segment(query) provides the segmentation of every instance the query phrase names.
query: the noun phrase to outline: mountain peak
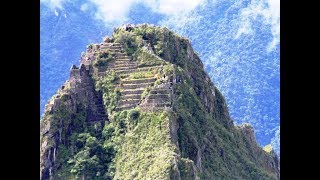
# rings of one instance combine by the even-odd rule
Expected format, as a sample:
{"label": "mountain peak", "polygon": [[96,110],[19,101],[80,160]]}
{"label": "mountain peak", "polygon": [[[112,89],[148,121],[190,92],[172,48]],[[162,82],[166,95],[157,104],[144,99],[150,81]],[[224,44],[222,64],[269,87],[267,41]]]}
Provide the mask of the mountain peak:
{"label": "mountain peak", "polygon": [[178,35],[167,28],[144,24],[140,25],[133,25],[129,24],[114,29],[113,37],[105,37],[102,43],[88,45],[86,52],[82,54],[79,68],[73,64],[70,70],[70,77],[48,104],[44,115],[41,121],[40,141],[41,145],[40,164],[41,179],[68,179],[72,178],[95,179],[210,179],[214,178],[235,179],[279,179],[280,175],[279,162],[275,154],[264,151],[256,142],[253,129],[249,124],[235,126],[229,114],[226,102],[223,96],[211,81],[208,75],[204,70],[202,62],[197,54],[193,49],[189,40]]}

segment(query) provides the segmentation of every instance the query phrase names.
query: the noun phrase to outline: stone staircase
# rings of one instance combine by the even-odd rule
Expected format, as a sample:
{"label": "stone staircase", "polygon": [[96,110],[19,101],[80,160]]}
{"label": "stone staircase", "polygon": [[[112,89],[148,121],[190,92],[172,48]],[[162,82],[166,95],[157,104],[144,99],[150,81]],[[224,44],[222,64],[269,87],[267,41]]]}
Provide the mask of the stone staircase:
{"label": "stone staircase", "polygon": [[93,82],[91,80],[87,79],[82,79],[81,85],[83,89],[87,89],[84,91],[90,92],[94,92],[88,95],[92,101],[90,102],[89,103],[91,107],[92,111],[96,112],[94,113],[93,114],[88,116],[88,122],[104,121],[108,119],[104,106],[102,95],[102,93],[100,92],[95,91]]}
{"label": "stone staircase", "polygon": [[151,90],[149,94],[144,101],[140,104],[141,109],[149,111],[154,111],[161,110],[165,108],[170,108],[171,106],[171,89],[168,87],[155,87],[155,88]]}
{"label": "stone staircase", "polygon": [[101,121],[106,119],[107,117],[104,106],[103,101],[103,99],[101,93],[96,92],[95,95],[95,100],[94,98],[95,105],[97,109],[95,110],[97,110],[96,121]]}
{"label": "stone staircase", "polygon": [[[109,43],[100,46],[101,51],[106,50],[114,53],[115,57],[115,61],[109,64],[106,71],[114,71],[117,75],[121,75],[120,83],[116,86],[120,88],[120,99],[117,106],[116,111],[128,110],[134,108],[142,103],[141,97],[143,92],[145,91],[147,87],[151,88],[151,93],[147,98],[144,106],[152,105],[153,107],[162,108],[171,105],[171,103],[168,103],[170,98],[168,89],[153,89],[154,83],[156,80],[156,78],[152,77],[147,78],[143,77],[135,79],[129,79],[131,74],[139,72],[146,72],[151,71],[155,69],[161,68],[164,66],[158,66],[138,67],[138,63],[136,61],[132,60],[133,58],[125,53],[119,43]],[[98,76],[104,76],[106,72],[99,72]]]}

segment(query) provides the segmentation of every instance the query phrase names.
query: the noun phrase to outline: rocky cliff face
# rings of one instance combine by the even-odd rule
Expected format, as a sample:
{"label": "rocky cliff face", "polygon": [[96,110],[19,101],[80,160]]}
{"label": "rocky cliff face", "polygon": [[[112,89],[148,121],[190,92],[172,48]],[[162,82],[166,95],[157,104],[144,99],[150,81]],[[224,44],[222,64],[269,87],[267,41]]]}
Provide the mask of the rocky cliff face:
{"label": "rocky cliff face", "polygon": [[48,179],[59,165],[56,160],[59,155],[62,146],[68,148],[72,148],[70,141],[71,135],[75,132],[82,132],[85,126],[93,124],[101,129],[103,128],[104,124],[108,120],[103,103],[101,92],[95,91],[94,83],[89,74],[89,72],[83,64],[81,67],[72,66],[70,70],[70,78],[58,91],[56,95],[50,100],[46,107],[46,113],[41,122],[40,131],[40,141],[41,145],[40,152],[40,168],[41,172],[40,176],[44,179]]}
{"label": "rocky cliff face", "polygon": [[40,179],[47,179],[217,179],[280,179],[279,160],[273,151],[264,151],[256,142],[252,126],[247,125],[235,126],[230,118],[224,97],[214,85],[204,70],[203,65],[197,54],[193,51],[190,41],[173,33],[169,29],[146,25],[127,25],[114,30],[113,36],[105,38],[103,43],[89,45],[86,52],[81,56],[80,68],[73,66],[70,71],[70,78],[50,101],[46,107],[45,114],[41,120],[40,139]]}

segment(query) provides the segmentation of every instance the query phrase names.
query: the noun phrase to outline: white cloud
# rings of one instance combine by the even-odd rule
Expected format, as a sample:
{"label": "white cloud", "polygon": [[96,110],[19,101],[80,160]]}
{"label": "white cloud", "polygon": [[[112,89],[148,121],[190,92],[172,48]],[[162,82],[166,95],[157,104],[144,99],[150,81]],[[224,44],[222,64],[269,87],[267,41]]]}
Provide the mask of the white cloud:
{"label": "white cloud", "polygon": [[96,18],[102,20],[107,23],[112,22],[122,22],[126,20],[127,19],[127,15],[131,7],[137,0],[90,0],[97,8],[97,12],[95,14]]}
{"label": "white cloud", "polygon": [[252,34],[253,32],[252,27],[251,29],[251,25],[248,20],[244,22],[243,23],[241,27],[240,27],[235,37],[235,39],[237,39],[243,34]]}
{"label": "white cloud", "polygon": [[40,0],[40,3],[43,3],[52,9],[63,9],[63,5],[64,1],[68,1],[66,0]]}
{"label": "white cloud", "polygon": [[132,5],[140,3],[150,8],[154,12],[160,13],[166,15],[175,15],[183,13],[189,12],[201,4],[204,0],[143,0],[116,0],[118,1],[110,0],[89,0],[97,7],[96,18],[105,21],[106,23],[115,22],[124,22],[127,18],[129,12]]}
{"label": "white cloud", "polygon": [[269,13],[270,12],[273,23],[280,23],[280,0],[268,0],[269,9]]}
{"label": "white cloud", "polygon": [[186,12],[184,13],[177,14],[170,16],[167,17],[169,18],[166,18],[160,21],[159,24],[172,28],[181,35],[185,34],[183,33],[187,26],[191,26],[200,22],[201,16],[197,14],[196,15],[192,13],[186,13]]}
{"label": "white cloud", "polygon": [[147,6],[151,7],[153,11],[163,14],[168,15],[176,15],[181,13],[185,13],[189,12],[194,9],[202,3],[205,1],[203,0],[146,0],[148,1],[143,1],[145,2]]}
{"label": "white cloud", "polygon": [[59,14],[55,8],[55,12],[54,12],[57,17]]}
{"label": "white cloud", "polygon": [[269,13],[271,17],[269,17],[271,21],[272,27],[272,33],[274,37],[273,41],[269,45],[271,49],[280,42],[280,0],[268,0],[269,9]]}
{"label": "white cloud", "polygon": [[80,11],[86,12],[88,9],[88,5],[89,4],[85,3],[83,4],[82,4],[80,8],[82,10]]}
{"label": "white cloud", "polygon": [[[167,15],[167,17],[163,19],[159,22],[160,25],[169,27],[169,28],[174,30],[179,34],[183,36],[187,36],[187,32],[186,34],[187,29],[192,28],[196,25],[199,25],[200,22],[203,17],[199,12],[198,10],[207,5],[208,1],[206,0],[192,1],[194,2],[186,1],[184,2],[179,0],[176,2],[171,4],[171,8],[169,4],[163,5],[161,6],[163,7],[167,7],[168,9],[172,9],[172,11],[165,11],[165,8],[160,8],[160,5],[154,5],[153,10],[153,11]],[[176,8],[176,9],[175,13],[173,10],[175,6],[180,6],[184,8]],[[213,3],[216,4],[216,1],[212,1],[209,3]],[[151,1],[153,0],[149,0],[149,2]],[[207,30],[210,31],[210,29]],[[156,7],[158,6],[159,8]],[[162,12],[159,11],[161,10]]]}
{"label": "white cloud", "polygon": [[280,0],[254,0],[256,1],[252,1],[250,5],[246,8],[244,8],[241,12],[241,20],[242,24],[239,28],[238,32],[235,38],[238,38],[241,34],[245,34],[252,33],[251,28],[251,20],[256,20],[257,17],[261,15],[264,19],[264,23],[266,24],[270,24],[271,26],[271,31],[273,36],[273,40],[268,44],[267,50],[270,51],[280,42]]}
{"label": "white cloud", "polygon": [[[95,17],[100,20],[104,21],[106,23],[118,23],[116,24],[122,23],[128,19],[128,14],[132,5],[137,4],[143,4],[148,7],[154,12],[155,12],[170,16],[171,15],[180,15],[184,13],[187,13],[191,11],[201,4],[204,0],[86,0],[86,2],[80,6],[80,10],[86,12],[91,9],[89,6],[92,5],[98,10],[95,13]],[[43,3],[54,10],[55,9],[63,9],[63,5],[67,0],[40,0],[41,3]]]}

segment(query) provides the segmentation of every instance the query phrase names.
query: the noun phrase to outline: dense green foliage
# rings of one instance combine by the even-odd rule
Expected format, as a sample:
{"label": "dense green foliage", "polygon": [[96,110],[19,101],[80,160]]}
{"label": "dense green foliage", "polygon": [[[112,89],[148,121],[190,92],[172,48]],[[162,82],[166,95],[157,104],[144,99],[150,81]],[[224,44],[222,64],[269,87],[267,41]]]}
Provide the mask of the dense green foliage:
{"label": "dense green foliage", "polygon": [[148,113],[142,112],[137,120],[131,120],[131,116],[127,117],[119,115],[115,117],[114,122],[124,122],[124,125],[126,133],[118,139],[119,145],[119,150],[116,156],[116,171],[115,178],[118,179],[167,179],[171,171],[171,167],[174,156],[174,151],[175,147],[171,144],[168,127],[169,118],[167,113]]}
{"label": "dense green foliage", "polygon": [[[110,120],[103,127],[99,127],[95,124],[89,124],[85,122],[86,114],[84,105],[78,104],[77,113],[70,112],[63,104],[52,116],[56,121],[52,122],[53,127],[62,130],[63,141],[58,150],[57,160],[55,164],[55,179],[78,179],[82,178],[91,179],[175,179],[179,175],[181,179],[195,179],[199,177],[203,179],[277,179],[265,167],[264,157],[268,156],[263,151],[259,151],[256,146],[249,141],[247,135],[243,133],[242,129],[233,125],[231,120],[223,113],[224,99],[221,93],[215,88],[205,72],[198,56],[192,50],[188,40],[177,35],[165,28],[155,27],[142,25],[129,31],[116,29],[114,35],[114,41],[122,44],[127,54],[132,56],[137,63],[139,68],[153,66],[160,66],[162,67],[145,72],[135,72],[128,74],[117,74],[113,71],[108,71],[103,78],[93,74],[96,90],[102,93],[105,107]],[[174,82],[172,87],[174,94],[172,110],[151,112],[137,108],[129,110],[115,111],[122,91],[120,81],[123,77],[129,80],[155,78],[156,80],[153,86],[168,82]],[[107,52],[96,53],[96,60],[93,67],[95,71],[102,66],[107,66],[109,62],[113,60],[113,55]],[[148,86],[141,95],[143,99],[148,96],[152,87]],[[62,96],[63,101],[68,101],[69,96]],[[266,151],[270,151],[270,147],[265,147]]]}
{"label": "dense green foliage", "polygon": [[96,61],[94,61],[94,66],[99,67],[107,66],[113,59],[114,61],[114,54],[113,54],[110,52],[99,52],[96,56]]}
{"label": "dense green foliage", "polygon": [[[259,162],[249,154],[252,145],[247,146],[245,137],[236,129],[228,130],[214,118],[213,114],[208,114],[205,109],[205,108],[197,96],[196,91],[190,85],[188,77],[186,80],[176,86],[177,102],[174,106],[179,125],[178,138],[182,157],[190,159],[195,162],[197,162],[198,151],[202,152],[204,156],[201,163],[203,172],[199,176],[204,179],[210,179],[210,177],[219,177],[229,179],[237,179],[241,178],[248,179],[275,179],[275,177],[269,176],[271,175],[260,168],[263,162]],[[187,77],[183,69],[177,69],[177,74],[181,74],[183,77]]]}
{"label": "dense green foliage", "polygon": [[140,112],[137,110],[134,109],[130,111],[129,114],[129,118],[130,120],[134,120],[138,119],[139,115],[140,117]]}
{"label": "dense green foliage", "polygon": [[[42,121],[50,117],[51,121],[52,131],[56,131],[58,133],[61,140],[57,150],[55,163],[52,170],[55,172],[53,178],[56,179],[78,179],[82,178],[91,179],[110,179],[111,175],[108,173],[112,166],[111,160],[115,157],[114,143],[111,142],[112,132],[112,124],[107,124],[104,128],[102,132],[96,124],[90,124],[86,123],[86,113],[85,108],[81,103],[76,105],[77,107],[77,113],[73,113],[70,109],[66,108],[66,104],[70,103],[68,95],[64,94],[61,98],[61,104],[55,110],[53,114],[47,114],[43,117]],[[53,143],[51,139],[49,145]]]}
{"label": "dense green foliage", "polygon": [[132,35],[132,33],[126,31],[122,31],[122,32],[118,34],[114,34],[115,40],[115,42],[120,43],[123,45],[124,49],[128,55],[132,55],[136,50],[137,48],[137,46],[134,42],[136,37]]}
{"label": "dense green foliage", "polygon": [[112,112],[115,110],[117,102],[119,101],[120,93],[120,89],[115,87],[119,80],[119,77],[116,75],[114,71],[108,71],[105,76],[106,77],[98,78],[96,81],[96,88],[98,91],[102,91],[103,95],[103,98],[105,106],[106,107],[108,112]]}
{"label": "dense green foliage", "polygon": [[[125,34],[131,34],[131,42],[135,42],[137,47],[142,46],[141,42],[145,42],[150,45],[155,54],[168,61],[176,65],[176,74],[179,79],[179,83],[175,86],[176,101],[174,104],[174,116],[177,120],[179,125],[178,136],[179,148],[183,158],[191,160],[196,164],[198,160],[199,151],[202,155],[201,166],[201,170],[200,177],[206,179],[213,177],[218,177],[230,179],[237,179],[241,178],[248,179],[271,179],[275,178],[263,169],[263,162],[254,156],[250,155],[255,152],[240,130],[231,126],[232,121],[222,114],[224,98],[208,79],[208,75],[203,70],[203,66],[197,54],[193,54],[190,59],[187,52],[192,47],[188,47],[188,40],[178,36],[172,32],[165,28],[145,26],[140,26]],[[150,53],[144,53],[145,51],[138,49],[134,55],[135,59],[145,59],[140,62],[140,66],[148,66],[148,63],[153,64]],[[216,106],[215,111],[208,111],[208,107],[204,103],[203,94],[207,94],[208,101]],[[214,88],[216,95],[217,101],[209,98],[210,90]],[[181,167],[190,168],[190,165]],[[122,30],[116,33],[121,34]],[[181,174],[183,177],[183,170]]]}
{"label": "dense green foliage", "polygon": [[[78,136],[76,147],[80,149],[68,162],[71,166],[70,172],[78,177],[85,175],[86,178],[91,179],[106,179],[110,178],[108,173],[106,173],[108,169],[108,165],[111,161],[115,153],[113,146],[103,146],[101,141],[94,137],[89,133],[81,133]],[[109,139],[107,139],[107,144]]]}

